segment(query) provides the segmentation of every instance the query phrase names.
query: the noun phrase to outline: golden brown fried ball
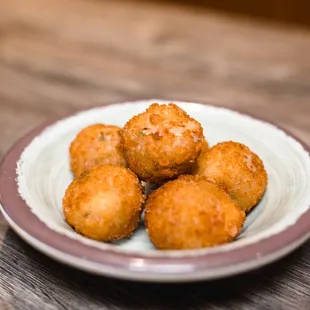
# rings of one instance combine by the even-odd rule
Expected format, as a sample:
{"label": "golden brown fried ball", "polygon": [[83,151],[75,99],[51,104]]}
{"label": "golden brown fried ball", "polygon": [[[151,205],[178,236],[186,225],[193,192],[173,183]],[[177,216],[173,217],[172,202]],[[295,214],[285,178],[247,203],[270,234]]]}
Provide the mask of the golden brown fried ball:
{"label": "golden brown fried ball", "polygon": [[195,174],[206,177],[211,181],[216,183],[225,189],[232,198],[236,200],[241,208],[247,212],[257,204],[265,192],[268,180],[267,173],[264,167],[262,160],[246,146],[240,143],[232,142],[224,142],[216,145],[211,148],[199,158],[198,164],[196,169]]}
{"label": "golden brown fried ball", "polygon": [[123,130],[124,151],[129,168],[135,172],[141,180],[151,183],[160,183],[166,180],[190,171],[195,163],[201,151],[204,138],[202,127],[197,121],[190,117],[180,108],[174,104],[160,105],[156,103],[151,105],[145,112],[133,117],[128,121]]}
{"label": "golden brown fried ball", "polygon": [[165,250],[196,249],[214,246],[232,241],[240,232],[245,219],[245,212],[240,209],[235,201],[229,197],[227,193],[216,185],[203,177],[193,176],[180,176],[177,180],[170,181],[152,193],[147,201],[145,219],[149,236],[153,243],[157,248]]}
{"label": "golden brown fried ball", "polygon": [[126,162],[123,151],[122,143],[121,128],[111,125],[95,124],[85,128],[79,133],[71,144],[70,149],[70,154],[71,168],[75,176],[78,176],[82,173],[87,171],[96,165],[108,164],[126,167]]}
{"label": "golden brown fried ball", "polygon": [[145,197],[143,193],[141,184],[135,174],[128,169],[120,166],[104,165],[94,167],[88,172],[83,174],[72,182],[66,191],[63,201],[63,210],[67,223],[79,233],[92,239],[108,242],[114,240],[130,236],[138,225]]}

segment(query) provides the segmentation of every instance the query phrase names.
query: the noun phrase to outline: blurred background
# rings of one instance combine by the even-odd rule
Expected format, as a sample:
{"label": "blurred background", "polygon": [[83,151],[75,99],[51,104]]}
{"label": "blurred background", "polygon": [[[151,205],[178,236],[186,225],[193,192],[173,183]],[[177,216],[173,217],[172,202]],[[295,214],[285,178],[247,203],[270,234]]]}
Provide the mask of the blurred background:
{"label": "blurred background", "polygon": [[19,137],[38,124],[55,117],[64,116],[77,110],[116,101],[144,98],[159,98],[206,102],[230,107],[271,119],[307,140],[309,125],[307,117],[309,113],[310,73],[310,33],[308,29],[310,22],[309,5],[307,1],[279,0],[246,1],[242,0],[171,1],[87,0],[0,0],[0,156]]}
{"label": "blurred background", "polygon": [[186,0],[177,0],[173,2],[179,2],[190,5],[193,4],[212,9],[231,14],[249,16],[253,18],[265,19],[266,20],[307,26],[310,25],[310,5],[309,1],[305,0],[263,0],[257,1],[235,0],[192,0],[194,1]]}

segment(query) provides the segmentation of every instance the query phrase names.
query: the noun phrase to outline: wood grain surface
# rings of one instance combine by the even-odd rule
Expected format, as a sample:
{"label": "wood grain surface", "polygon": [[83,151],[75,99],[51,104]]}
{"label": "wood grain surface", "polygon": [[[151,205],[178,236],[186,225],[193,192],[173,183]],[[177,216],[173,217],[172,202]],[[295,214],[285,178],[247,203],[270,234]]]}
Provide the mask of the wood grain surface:
{"label": "wood grain surface", "polygon": [[[55,116],[64,116],[71,112],[108,102],[144,98],[162,98],[206,102],[238,109],[271,120],[289,130],[310,144],[310,32],[305,30],[283,28],[217,15],[210,11],[187,6],[143,1],[55,0],[1,0],[0,5],[0,158],[15,141],[33,127]],[[283,260],[253,273],[218,281],[181,285],[155,285],[128,282],[93,276],[61,265],[32,249],[13,232],[1,217],[0,222],[0,309],[231,309],[241,310],[245,309],[272,310],[310,309],[310,246],[309,242]]]}

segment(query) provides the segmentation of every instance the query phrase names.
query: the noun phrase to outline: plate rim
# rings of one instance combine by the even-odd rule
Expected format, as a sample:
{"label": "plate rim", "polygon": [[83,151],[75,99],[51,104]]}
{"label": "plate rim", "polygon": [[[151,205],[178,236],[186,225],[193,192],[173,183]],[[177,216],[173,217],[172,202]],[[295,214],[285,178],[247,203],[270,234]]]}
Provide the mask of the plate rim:
{"label": "plate rim", "polygon": [[[26,241],[49,256],[75,267],[99,274],[134,280],[175,282],[182,281],[202,280],[219,278],[255,269],[280,258],[292,251],[310,238],[310,209],[301,215],[296,222],[283,230],[267,238],[242,247],[221,252],[202,253],[196,256],[175,257],[159,256],[145,256],[141,253],[122,252],[111,249],[101,249],[84,244],[77,240],[74,240],[51,229],[37,217],[19,194],[17,182],[16,164],[25,148],[29,145],[34,138],[40,134],[48,127],[71,116],[88,111],[93,108],[79,110],[62,117],[57,117],[36,127],[16,141],[3,158],[0,165],[0,202],[2,212],[12,228]],[[263,122],[271,124],[284,132],[302,145],[305,150],[310,154],[310,147],[294,134],[271,121],[248,113],[218,105],[213,105],[210,101],[198,104],[230,110]],[[84,264],[66,260],[61,258],[68,255],[73,258],[81,259]],[[104,108],[108,106],[122,103],[120,100],[96,106]],[[125,101],[133,104],[138,102],[149,101],[140,99]],[[92,269],[91,265],[95,265],[100,267],[96,272]],[[50,250],[42,251],[42,244],[47,246]],[[151,100],[153,101],[168,100],[156,98]],[[226,275],[221,274],[223,269],[227,270]],[[55,253],[51,254],[51,249],[55,249]],[[109,272],[109,270],[117,270],[118,272]],[[186,101],[177,101],[186,103]]]}

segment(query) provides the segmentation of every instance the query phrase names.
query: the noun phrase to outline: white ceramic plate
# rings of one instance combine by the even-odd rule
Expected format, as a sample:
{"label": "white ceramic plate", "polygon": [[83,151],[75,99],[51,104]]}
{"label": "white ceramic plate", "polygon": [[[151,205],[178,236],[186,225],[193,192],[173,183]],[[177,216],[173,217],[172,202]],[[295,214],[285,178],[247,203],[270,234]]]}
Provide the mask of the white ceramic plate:
{"label": "white ceramic plate", "polygon": [[185,251],[156,251],[150,241],[142,224],[132,238],[112,244],[107,244],[91,240],[77,234],[66,224],[62,211],[61,201],[66,188],[72,180],[69,164],[68,148],[75,136],[83,127],[98,122],[123,126],[128,119],[145,110],[152,102],[169,103],[162,100],[148,100],[108,105],[82,112],[57,122],[39,127],[20,140],[9,152],[3,161],[0,172],[0,195],[2,212],[14,230],[29,243],[39,250],[56,259],[65,263],[94,273],[122,278],[151,281],[188,281],[219,278],[253,269],[273,261],[290,252],[310,237],[310,161],[308,151],[304,145],[282,130],[268,123],[227,109],[194,103],[174,102],[202,124],[205,136],[211,145],[221,141],[233,140],[247,145],[262,158],[269,176],[268,188],[261,202],[248,216],[241,235],[232,243],[209,249]]}

